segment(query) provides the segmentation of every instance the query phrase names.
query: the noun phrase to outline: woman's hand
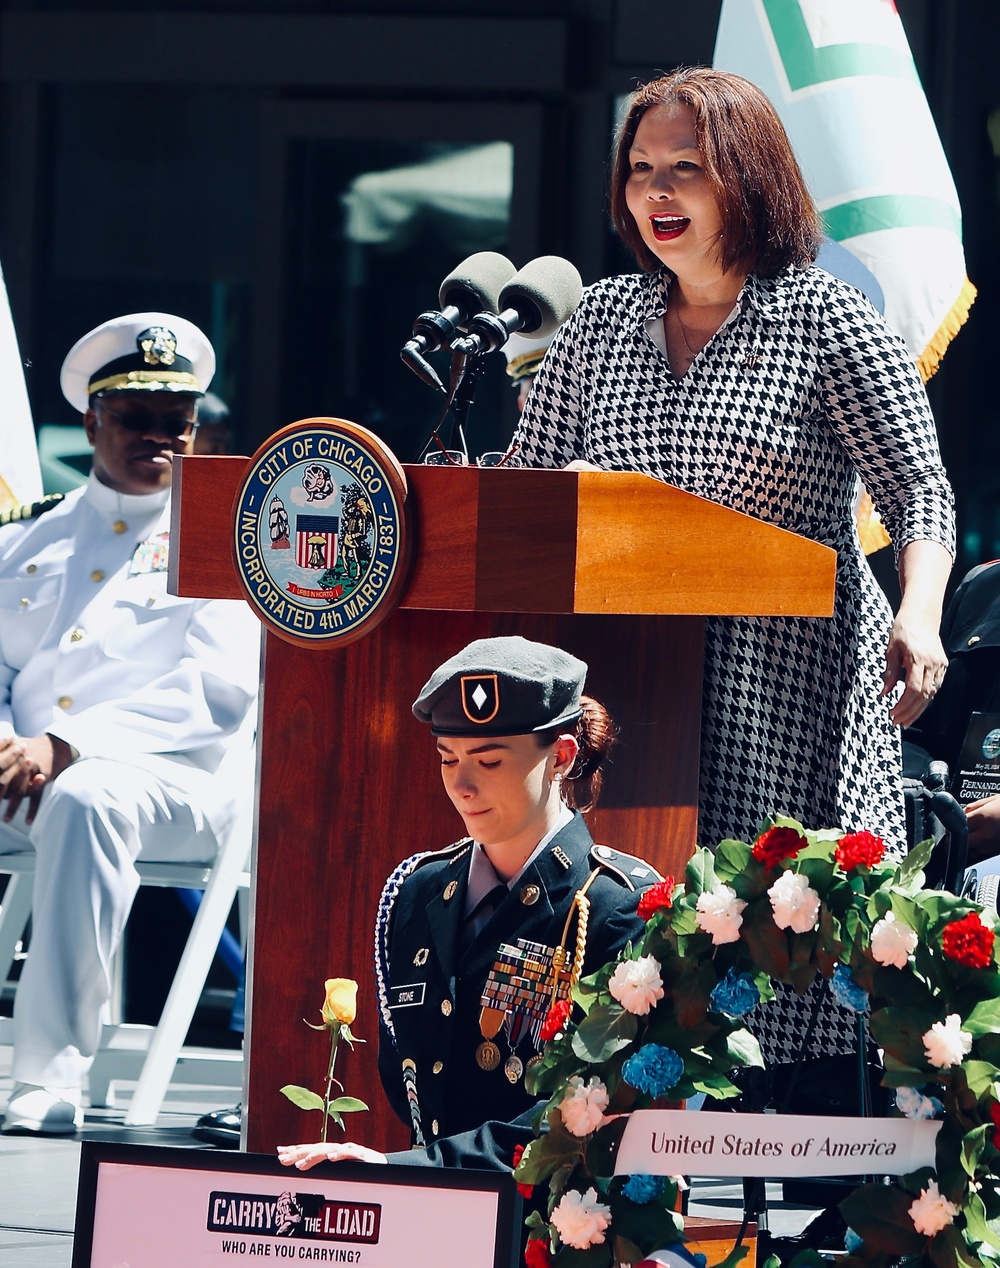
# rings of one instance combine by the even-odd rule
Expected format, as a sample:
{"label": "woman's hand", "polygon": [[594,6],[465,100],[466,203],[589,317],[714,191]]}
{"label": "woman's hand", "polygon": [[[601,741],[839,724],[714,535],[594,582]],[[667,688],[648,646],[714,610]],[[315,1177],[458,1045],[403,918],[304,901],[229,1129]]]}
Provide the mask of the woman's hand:
{"label": "woman's hand", "polygon": [[575,472],[579,472],[602,471],[601,467],[586,460],[578,459],[570,462],[564,466],[563,470]]}
{"label": "woman's hand", "polygon": [[387,1164],[386,1155],[368,1147],[351,1142],[326,1142],[328,1143],[305,1144],[277,1147],[278,1158],[282,1165],[295,1167],[300,1170],[307,1170],[324,1161],[357,1161],[376,1164]]}
{"label": "woman's hand", "polygon": [[901,727],[911,726],[926,708],[943,681],[948,662],[939,634],[944,593],[952,562],[950,554],[935,541],[920,539],[907,544],[899,553],[899,575],[902,597],[886,650],[886,665],[883,681],[882,697],[889,695],[901,680],[905,680],[904,691],[890,711],[891,721]]}
{"label": "woman's hand", "polygon": [[901,727],[911,726],[928,706],[944,679],[948,661],[936,627],[931,627],[924,623],[909,624],[901,610],[894,622],[887,647],[882,697],[889,695],[899,681],[905,680],[904,691],[890,711],[891,721]]}

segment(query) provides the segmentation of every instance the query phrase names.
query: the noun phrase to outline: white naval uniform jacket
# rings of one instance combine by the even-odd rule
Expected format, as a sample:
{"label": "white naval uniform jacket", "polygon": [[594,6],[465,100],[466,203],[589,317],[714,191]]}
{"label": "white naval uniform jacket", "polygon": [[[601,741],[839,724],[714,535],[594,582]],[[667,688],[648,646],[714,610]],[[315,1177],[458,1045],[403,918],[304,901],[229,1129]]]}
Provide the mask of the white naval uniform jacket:
{"label": "white naval uniform jacket", "polygon": [[[66,741],[84,757],[103,757],[141,767],[198,798],[216,832],[230,814],[230,794],[212,777],[254,702],[258,686],[259,626],[243,602],[182,598],[168,594],[165,556],[169,531],[169,490],[142,496],[119,494],[92,476],[86,486],[69,494],[54,510],[0,528],[0,734],[38,735],[47,732]],[[205,549],[227,549],[227,543],[206,543]]]}

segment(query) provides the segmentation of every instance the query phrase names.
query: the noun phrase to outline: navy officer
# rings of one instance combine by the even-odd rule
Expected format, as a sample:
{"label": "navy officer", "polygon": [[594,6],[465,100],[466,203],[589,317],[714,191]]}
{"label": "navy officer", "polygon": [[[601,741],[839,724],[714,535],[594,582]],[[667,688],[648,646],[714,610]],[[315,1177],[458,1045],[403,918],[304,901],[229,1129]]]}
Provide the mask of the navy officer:
{"label": "navy officer", "polygon": [[[383,890],[376,925],[376,970],[380,1008],[379,1069],[386,1096],[410,1131],[413,1148],[388,1160],[418,1165],[511,1166],[515,1144],[529,1141],[532,1103],[523,1078],[541,1048],[541,1026],[552,1003],[567,996],[581,974],[596,971],[644,928],[636,910],[640,891],[661,879],[648,863],[593,841],[581,813],[593,807],[600,789],[601,767],[614,740],[614,727],[602,704],[582,694],[587,665],[560,649],[514,636],[477,640],[435,670],[412,707],[436,738],[445,789],[469,835],[447,849],[415,855],[396,868]],[[305,1169],[320,1161],[346,1158],[385,1163],[385,1154],[348,1142],[280,1147],[281,1162]]]}
{"label": "navy officer", "polygon": [[24,508],[0,525],[0,872],[5,854],[35,852],[31,943],[15,997],[13,1081],[2,1130],[46,1134],[71,1134],[82,1124],[81,1090],[100,1037],[102,1013],[110,992],[110,965],[139,883],[133,860],[209,862],[224,839],[243,788],[233,777],[250,766],[258,672],[259,628],[243,603],[180,598],[167,594],[172,457],[191,451],[199,401],[214,373],[215,357],[208,339],[194,324],[174,315],[150,312],[116,318],[83,335],[67,356],[60,375],[64,396],[80,410],[94,457],[88,484],[66,496]]}

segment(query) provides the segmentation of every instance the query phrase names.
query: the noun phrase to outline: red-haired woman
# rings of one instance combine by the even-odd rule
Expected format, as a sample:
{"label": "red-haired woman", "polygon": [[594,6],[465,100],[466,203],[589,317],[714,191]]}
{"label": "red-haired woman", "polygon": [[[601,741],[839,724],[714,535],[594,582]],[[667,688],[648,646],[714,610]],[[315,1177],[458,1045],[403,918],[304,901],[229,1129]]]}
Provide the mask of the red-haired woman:
{"label": "red-haired woman", "polygon": [[[612,220],[644,272],[610,278],[591,287],[546,354],[516,434],[521,465],[636,470],[836,548],[838,555],[836,611],[832,619],[722,618],[707,621],[700,803],[701,840],[751,839],[767,813],[788,813],[811,825],[872,829],[900,852],[905,840],[898,727],[912,723],[938,689],[947,663],[937,632],[953,543],[952,502],[924,389],[905,346],[858,291],[813,265],[820,243],[820,222],[780,121],[768,99],[748,81],[721,70],[680,69],[640,89],[632,101],[615,148],[611,193]],[[896,543],[903,598],[895,619],[858,546],[853,507],[860,475]],[[816,1051],[831,1050],[822,1024],[810,1041]],[[891,707],[884,699],[906,685]]]}

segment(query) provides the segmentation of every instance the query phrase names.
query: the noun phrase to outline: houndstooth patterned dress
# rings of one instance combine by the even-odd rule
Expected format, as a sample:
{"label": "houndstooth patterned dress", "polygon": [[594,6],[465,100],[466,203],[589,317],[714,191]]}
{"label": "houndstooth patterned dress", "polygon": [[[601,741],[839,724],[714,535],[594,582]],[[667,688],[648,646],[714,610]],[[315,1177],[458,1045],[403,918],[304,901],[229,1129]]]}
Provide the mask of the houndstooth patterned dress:
{"label": "houndstooth patterned dress", "polygon": [[[559,332],[544,359],[515,437],[520,465],[558,467],[582,458],[609,470],[636,470],[830,546],[838,551],[836,606],[833,618],[711,618],[706,623],[699,823],[701,841],[711,845],[728,836],[751,841],[765,815],[786,812],[811,827],[869,828],[897,853],[905,848],[899,738],[879,697],[892,613],[857,544],[854,509],[858,474],[868,488],[898,550],[914,539],[931,539],[953,549],[953,505],[925,392],[905,346],[858,291],[818,268],[788,269],[774,279],[748,278],[734,314],[677,380],[645,325],[665,312],[670,273],[613,277],[588,288],[576,313]],[[757,1028],[769,1060],[793,1060],[812,1008],[808,996],[767,1009]],[[809,1046],[814,1054],[852,1050],[853,1015],[825,1006]]]}

